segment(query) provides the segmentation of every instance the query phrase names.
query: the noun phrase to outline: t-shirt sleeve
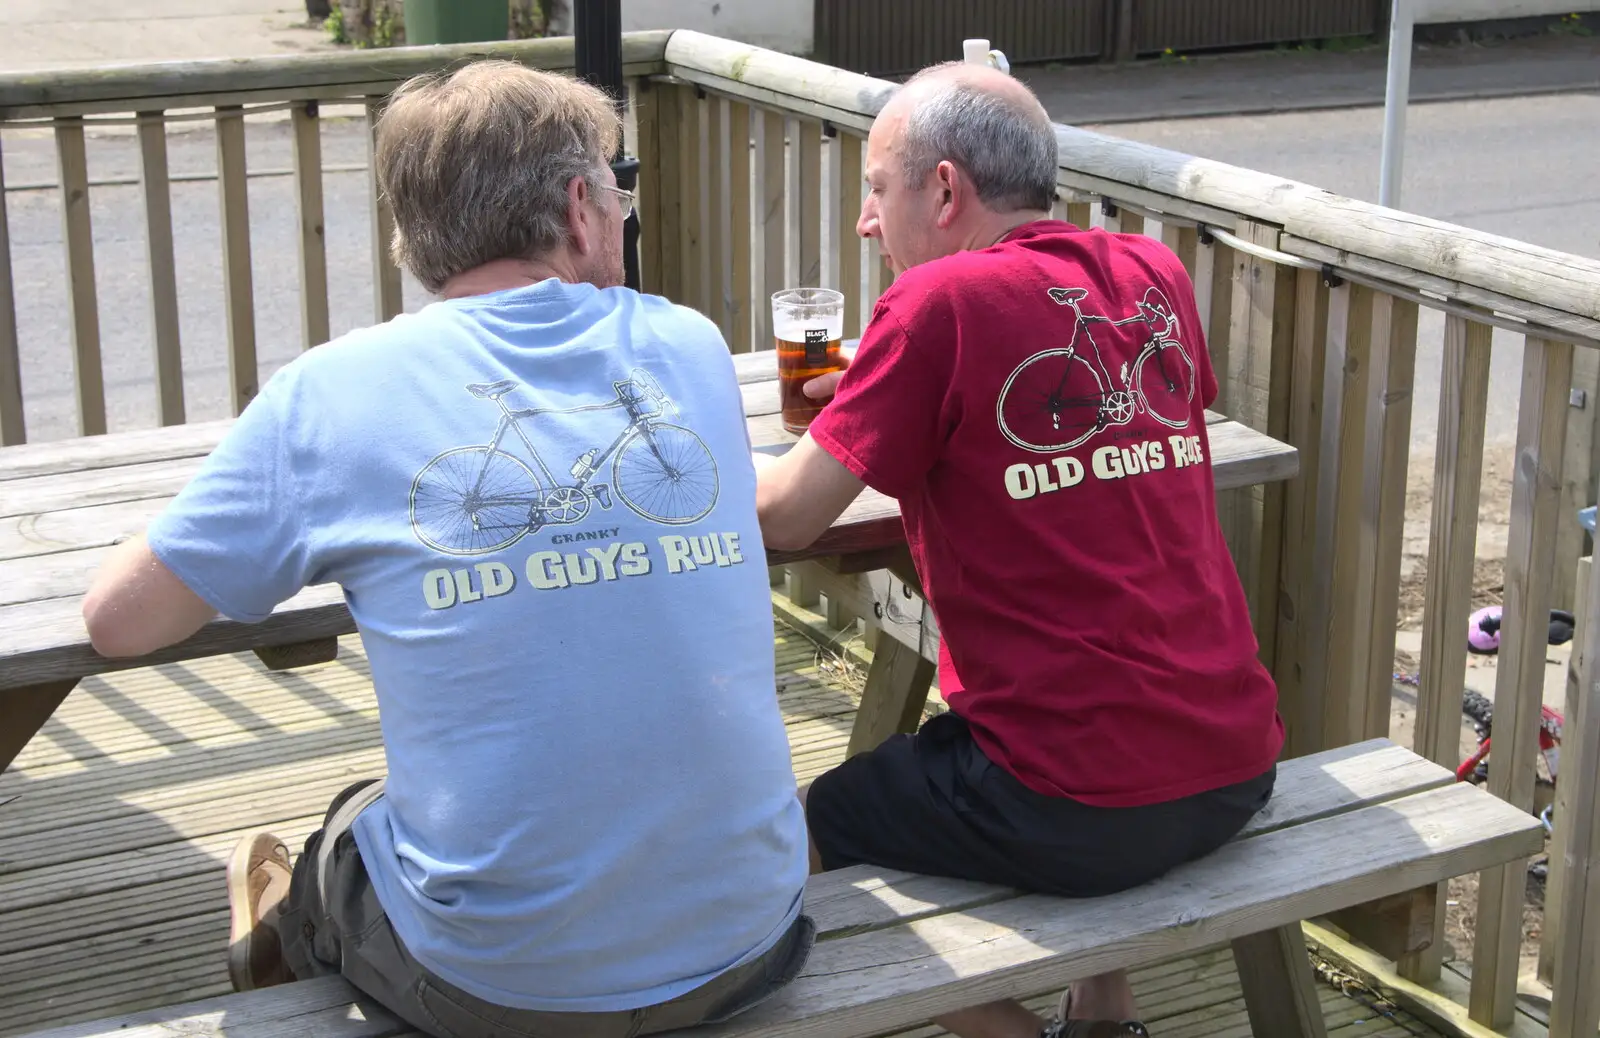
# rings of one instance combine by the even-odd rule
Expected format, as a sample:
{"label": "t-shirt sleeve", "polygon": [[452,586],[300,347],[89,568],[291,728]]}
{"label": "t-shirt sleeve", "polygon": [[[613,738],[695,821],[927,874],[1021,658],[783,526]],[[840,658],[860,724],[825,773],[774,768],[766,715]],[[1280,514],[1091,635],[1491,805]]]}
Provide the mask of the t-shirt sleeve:
{"label": "t-shirt sleeve", "polygon": [[890,497],[903,498],[923,480],[941,454],[946,435],[944,414],[954,352],[946,337],[934,334],[914,334],[887,303],[881,302],[836,393],[809,429],[814,441],[869,486]]}
{"label": "t-shirt sleeve", "polygon": [[193,478],[146,530],[147,541],[155,555],[188,587],[223,615],[243,623],[263,620],[280,604],[311,582],[312,562],[303,519],[304,500],[298,492],[289,445],[287,380],[281,377],[272,380],[245,410]]}

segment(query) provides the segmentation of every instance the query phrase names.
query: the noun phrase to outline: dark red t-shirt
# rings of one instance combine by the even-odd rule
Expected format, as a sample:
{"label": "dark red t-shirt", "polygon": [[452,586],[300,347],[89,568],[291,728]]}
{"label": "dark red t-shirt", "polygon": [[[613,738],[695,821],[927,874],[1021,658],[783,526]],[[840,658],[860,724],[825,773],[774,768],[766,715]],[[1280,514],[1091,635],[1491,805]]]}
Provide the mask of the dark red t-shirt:
{"label": "dark red t-shirt", "polygon": [[910,269],[882,297],[837,394],[810,428],[814,440],[870,486],[900,501],[908,541],[942,634],[941,692],[989,756],[1032,789],[1101,806],[1131,806],[1170,800],[1256,777],[1275,761],[1283,740],[1273,681],[1261,664],[1242,589],[1218,523],[1204,412],[1217,393],[1189,277],[1172,253],[1153,239],[1044,221],[1021,226],[992,248],[963,252]]}

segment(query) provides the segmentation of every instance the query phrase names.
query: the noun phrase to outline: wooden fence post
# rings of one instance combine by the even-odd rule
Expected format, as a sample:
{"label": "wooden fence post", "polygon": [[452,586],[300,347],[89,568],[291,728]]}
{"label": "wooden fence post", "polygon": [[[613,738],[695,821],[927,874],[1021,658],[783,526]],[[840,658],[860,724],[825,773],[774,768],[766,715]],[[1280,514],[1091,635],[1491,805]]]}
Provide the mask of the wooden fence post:
{"label": "wooden fence post", "polygon": [[24,416],[13,280],[3,166],[3,156],[0,156],[0,447],[26,442],[26,425]]}
{"label": "wooden fence post", "polygon": [[[1460,751],[1462,698],[1468,650],[1461,633],[1466,629],[1472,599],[1491,350],[1492,327],[1453,315],[1447,317],[1443,347],[1429,548],[1427,562],[1420,676],[1413,748],[1419,754],[1454,771]],[[1442,885],[1436,895],[1431,946],[1401,958],[1397,965],[1400,976],[1425,984],[1439,979],[1444,948],[1445,892]]]}
{"label": "wooden fence post", "polygon": [[[1592,556],[1581,557],[1573,574],[1576,593],[1574,648],[1569,661],[1563,714],[1565,721],[1560,766],[1561,774],[1576,777],[1557,784],[1553,804],[1542,934],[1536,971],[1538,979],[1553,987],[1557,981],[1557,958],[1572,935],[1566,932],[1584,914],[1581,889],[1574,895],[1573,863],[1583,860],[1583,841],[1572,839],[1575,823],[1580,829],[1584,818],[1593,818],[1594,804],[1584,807],[1576,793],[1591,770],[1584,757],[1600,750],[1600,745],[1585,741],[1582,730],[1584,709],[1593,678],[1590,653],[1589,582],[1592,578]],[[1576,878],[1580,888],[1584,879]]]}
{"label": "wooden fence post", "polygon": [[1567,448],[1564,456],[1562,502],[1557,525],[1556,569],[1552,608],[1574,610],[1576,596],[1574,583],[1577,559],[1584,554],[1588,536],[1578,523],[1577,510],[1595,504],[1600,490],[1600,452],[1596,452],[1600,405],[1600,349],[1581,349],[1575,354],[1572,388],[1567,415]]}
{"label": "wooden fence post", "polygon": [[[1243,424],[1281,440],[1287,436],[1295,327],[1296,279],[1294,270],[1241,252],[1236,254],[1225,366],[1217,367],[1218,383],[1226,383],[1224,413]],[[1284,488],[1276,482],[1269,487],[1252,486],[1227,493],[1219,504],[1224,530],[1248,598],[1263,660],[1271,664],[1275,658]],[[1238,236],[1267,249],[1277,249],[1280,228],[1248,220],[1239,222]]]}
{"label": "wooden fence post", "polygon": [[[1553,580],[1556,515],[1560,503],[1567,400],[1571,384],[1573,345],[1528,337],[1525,344],[1508,547],[1505,568],[1505,599],[1495,698],[1496,751],[1489,775],[1489,791],[1522,810],[1532,809],[1548,628],[1547,619]],[[1515,1014],[1517,976],[1526,881],[1526,861],[1516,861],[1480,874],[1469,1013],[1476,1022],[1497,1028],[1509,1027]]]}
{"label": "wooden fence post", "polygon": [[1564,872],[1561,895],[1555,909],[1562,917],[1550,952],[1552,995],[1549,1038],[1591,1038],[1600,1024],[1600,985],[1595,984],[1594,964],[1600,952],[1600,854],[1600,691],[1596,687],[1594,663],[1600,654],[1600,582],[1595,579],[1590,560],[1586,559],[1587,579],[1578,581],[1583,597],[1578,610],[1586,614],[1573,655],[1578,679],[1575,688],[1570,688],[1564,733],[1560,791],[1563,802],[1557,809],[1556,823]]}
{"label": "wooden fence post", "polygon": [[1366,394],[1371,349],[1373,290],[1342,282],[1330,291],[1323,385],[1323,400],[1309,585],[1299,611],[1304,632],[1304,664],[1301,676],[1302,709],[1311,717],[1320,711],[1319,740],[1306,745],[1306,750],[1319,750],[1353,742],[1346,710],[1356,674],[1365,675],[1365,627],[1356,632],[1357,526],[1363,458]]}
{"label": "wooden fence post", "polygon": [[1293,358],[1290,375],[1290,415],[1286,440],[1299,451],[1299,475],[1284,488],[1279,596],[1276,603],[1277,639],[1272,669],[1279,692],[1280,711],[1286,725],[1285,759],[1313,753],[1322,745],[1322,712],[1320,702],[1307,701],[1304,688],[1307,595],[1311,586],[1318,486],[1330,290],[1319,271],[1301,270],[1295,274],[1296,299],[1293,326]]}

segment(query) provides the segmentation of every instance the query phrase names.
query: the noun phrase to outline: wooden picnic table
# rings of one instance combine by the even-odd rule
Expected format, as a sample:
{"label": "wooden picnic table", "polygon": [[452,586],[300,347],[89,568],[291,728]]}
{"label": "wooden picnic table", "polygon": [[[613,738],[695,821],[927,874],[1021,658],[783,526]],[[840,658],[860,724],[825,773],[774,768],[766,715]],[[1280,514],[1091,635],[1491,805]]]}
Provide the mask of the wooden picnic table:
{"label": "wooden picnic table", "polygon": [[[112,543],[139,531],[178,493],[230,427],[232,419],[0,448],[0,771],[8,765],[80,679],[107,671],[253,650],[269,668],[281,669],[333,658],[336,637],[356,631],[338,585],[307,587],[258,624],[244,624],[218,617],[188,640],[136,659],[107,659],[92,650],[81,617],[81,599]],[[868,489],[809,550],[768,553],[769,565],[822,559],[834,573],[855,574],[878,568],[905,544],[896,502]],[[1290,478],[1298,464],[1295,449],[1217,415],[1207,415],[1218,490]],[[915,660],[897,657],[894,647],[883,653],[883,674],[872,680],[862,708],[864,730],[881,731],[891,713],[901,727],[912,722],[901,717],[931,677],[925,636]],[[796,441],[780,423],[774,353],[766,352],[735,357],[752,444],[759,449]]]}

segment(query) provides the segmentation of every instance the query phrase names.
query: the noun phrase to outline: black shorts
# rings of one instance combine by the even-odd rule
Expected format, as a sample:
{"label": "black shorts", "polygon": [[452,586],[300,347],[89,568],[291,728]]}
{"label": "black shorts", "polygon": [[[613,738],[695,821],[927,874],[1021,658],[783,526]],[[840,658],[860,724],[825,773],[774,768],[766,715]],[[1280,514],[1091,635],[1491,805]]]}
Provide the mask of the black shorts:
{"label": "black shorts", "polygon": [[896,735],[871,752],[859,754],[813,781],[806,799],[807,823],[826,870],[861,864],[1000,884],[1034,892],[1070,897],[1098,897],[1135,887],[1214,851],[1232,839],[1271,796],[1276,769],[1239,784],[1164,803],[1126,808],[1106,808],[1034,792],[991,760],[976,745],[966,722],[951,712],[928,720],[916,735]]}

